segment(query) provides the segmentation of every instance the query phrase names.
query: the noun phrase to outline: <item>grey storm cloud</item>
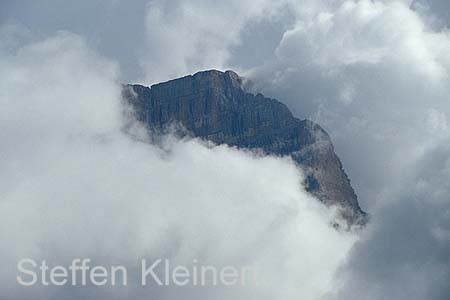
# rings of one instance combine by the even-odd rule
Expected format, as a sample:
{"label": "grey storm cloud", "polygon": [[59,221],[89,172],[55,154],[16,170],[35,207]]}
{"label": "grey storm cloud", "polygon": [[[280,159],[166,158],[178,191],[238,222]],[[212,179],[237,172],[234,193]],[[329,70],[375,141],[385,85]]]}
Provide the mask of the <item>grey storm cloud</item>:
{"label": "grey storm cloud", "polygon": [[[162,194],[154,199],[172,198],[163,194],[172,189],[167,182],[176,182],[192,205],[185,209],[192,218],[196,215],[192,207],[205,205],[188,197],[196,179],[210,178],[214,169],[234,161],[244,166],[224,175],[220,186],[217,182],[205,182],[205,198],[230,189],[230,198],[242,199],[238,178],[252,191],[266,191],[260,201],[249,201],[265,218],[253,222],[260,229],[284,210],[275,210],[273,216],[265,205],[287,205],[289,210],[299,212],[288,199],[305,199],[298,203],[309,203],[303,192],[294,188],[301,178],[281,175],[283,172],[292,172],[289,162],[263,158],[224,147],[210,147],[196,141],[173,141],[169,143],[174,153],[171,159],[161,159],[158,148],[134,143],[119,133],[122,122],[118,101],[117,81],[135,81],[146,85],[208,68],[233,69],[252,82],[252,89],[285,102],[298,117],[309,117],[328,129],[363,207],[372,214],[372,222],[358,237],[334,233],[325,228],[330,213],[317,208],[305,208],[303,218],[312,218],[312,224],[301,224],[295,229],[281,226],[276,232],[287,239],[298,239],[287,284],[275,280],[270,293],[263,289],[249,295],[247,291],[235,292],[244,298],[266,295],[266,299],[290,299],[301,294],[303,299],[448,299],[450,294],[450,34],[448,28],[450,5],[447,1],[232,1],[219,4],[216,1],[78,1],[64,6],[59,1],[7,1],[0,5],[2,90],[0,95],[6,109],[2,111],[2,193],[21,200],[23,205],[3,201],[6,224],[16,225],[8,207],[32,216],[53,204],[51,195],[44,193],[36,208],[27,201],[33,191],[34,199],[40,186],[50,186],[52,174],[64,172],[62,187],[77,191],[76,184],[67,178],[85,178],[74,161],[85,159],[83,166],[102,165],[107,175],[93,172],[91,180],[105,185],[91,188],[98,202],[91,205],[103,206],[106,187],[124,185],[118,192],[138,199],[135,207],[127,203],[127,215],[140,215],[141,205],[146,205],[143,178],[158,178],[152,171],[162,175],[154,188]],[[137,229],[127,251],[117,253],[127,256],[143,254],[142,249],[163,249],[156,236],[143,241],[141,233],[153,223],[114,225],[112,231]],[[37,232],[17,234],[16,241],[7,244],[23,245],[14,250],[4,250],[13,262],[27,240],[32,248],[44,231],[54,227],[56,216],[47,223],[33,226]],[[205,244],[223,243],[226,233],[213,240],[210,235],[225,229],[222,214],[213,215],[201,221],[217,223],[199,239]],[[164,206],[167,215],[151,222],[183,227],[176,220],[180,215]],[[91,235],[103,235],[110,223],[94,208],[94,216],[101,220]],[[107,212],[123,221],[120,197],[111,196],[115,207]],[[317,264],[315,275],[308,279],[304,272],[313,268],[319,257],[332,257],[336,252],[343,255]],[[236,253],[253,253],[257,248],[229,244],[225,248]],[[56,253],[66,252],[69,242],[44,246],[42,248]],[[334,251],[314,254],[310,268],[305,268],[305,257],[324,246]],[[267,269],[273,279],[283,272],[276,268],[278,256],[276,254]],[[181,238],[190,238],[198,228],[193,220],[186,230],[177,234]],[[110,176],[124,169],[136,182],[123,181],[123,176]],[[81,222],[82,211],[77,211],[72,220],[91,229],[90,222]],[[236,222],[251,219],[249,212],[233,214]],[[107,109],[94,118],[90,113],[94,104]],[[105,250],[123,243],[115,234]],[[67,136],[81,136],[73,149]],[[96,244],[86,244],[83,254],[100,247]],[[139,162],[146,161],[155,166],[149,170],[141,167]],[[232,205],[216,199],[226,212]],[[188,185],[181,176],[194,173]],[[81,196],[62,197],[67,204]],[[59,235],[42,239],[45,243],[52,243]],[[276,177],[266,170],[279,167]],[[70,113],[65,105],[77,103]],[[139,160],[130,158],[124,153],[133,153]],[[26,170],[16,167],[21,160]],[[31,101],[21,106],[19,99]],[[54,68],[38,61],[49,61]],[[30,149],[41,154],[31,156]],[[234,234],[233,228],[227,228],[228,234]],[[306,285],[296,288],[292,282]],[[255,184],[252,179],[263,177]],[[29,184],[20,188],[16,183]],[[128,188],[140,193],[128,193]],[[8,233],[2,228],[2,238]]]}

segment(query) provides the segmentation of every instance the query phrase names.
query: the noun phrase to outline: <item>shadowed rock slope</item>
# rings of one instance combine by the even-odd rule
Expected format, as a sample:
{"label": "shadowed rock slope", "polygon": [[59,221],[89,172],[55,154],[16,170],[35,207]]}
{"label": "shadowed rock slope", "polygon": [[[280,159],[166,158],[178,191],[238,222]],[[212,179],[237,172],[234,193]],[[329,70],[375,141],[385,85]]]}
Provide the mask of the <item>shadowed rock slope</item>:
{"label": "shadowed rock slope", "polygon": [[123,91],[123,96],[134,107],[136,118],[153,131],[162,131],[173,123],[178,123],[194,136],[203,138],[218,144],[226,144],[242,148],[261,149],[265,154],[281,156],[289,155],[305,173],[305,185],[307,190],[327,205],[338,205],[343,216],[350,224],[366,224],[367,217],[358,204],[357,197],[343,168],[340,160],[335,153],[329,135],[318,125],[309,120],[300,120],[294,117],[287,107],[277,100],[267,98],[260,94],[255,95],[244,90],[242,84],[242,78],[232,71],[221,72],[216,70],[209,70],[147,87],[139,85],[125,85]]}

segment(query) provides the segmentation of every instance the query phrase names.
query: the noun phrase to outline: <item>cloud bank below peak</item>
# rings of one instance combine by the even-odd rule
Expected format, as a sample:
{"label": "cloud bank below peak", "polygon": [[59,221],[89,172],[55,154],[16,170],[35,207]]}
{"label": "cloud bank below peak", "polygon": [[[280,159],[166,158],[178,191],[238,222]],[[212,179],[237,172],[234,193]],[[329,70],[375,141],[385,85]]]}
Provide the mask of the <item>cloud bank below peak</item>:
{"label": "cloud bank below peak", "polygon": [[[83,38],[71,33],[61,32],[54,36],[34,42],[25,42],[0,53],[0,99],[3,109],[0,114],[1,138],[5,146],[0,151],[0,217],[4,225],[0,230],[1,250],[0,295],[8,298],[35,299],[37,295],[46,299],[123,299],[139,299],[148,295],[162,299],[206,299],[228,295],[235,299],[289,299],[294,297],[317,298],[333,286],[333,275],[357,239],[356,235],[338,232],[330,224],[335,214],[307,194],[301,186],[302,176],[290,160],[276,157],[264,157],[224,146],[215,146],[196,140],[181,140],[168,136],[161,147],[144,142],[143,130],[128,117],[121,101],[116,65],[89,48]],[[16,283],[17,264],[22,258],[45,259],[52,265],[68,265],[73,258],[90,258],[95,265],[125,265],[131,274],[140,274],[135,262],[142,258],[168,258],[174,263],[190,266],[196,258],[201,264],[213,265],[252,266],[257,270],[266,284],[257,286],[196,288],[152,287],[141,288],[138,281],[131,281],[127,287],[104,287],[74,286],[51,287],[39,285],[25,288]]]}

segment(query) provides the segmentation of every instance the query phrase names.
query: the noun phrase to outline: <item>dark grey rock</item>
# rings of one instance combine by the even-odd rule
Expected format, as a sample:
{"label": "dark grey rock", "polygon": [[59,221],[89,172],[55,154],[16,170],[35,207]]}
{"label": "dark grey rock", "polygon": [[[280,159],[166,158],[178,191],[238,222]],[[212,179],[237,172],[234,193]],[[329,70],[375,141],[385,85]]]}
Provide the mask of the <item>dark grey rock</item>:
{"label": "dark grey rock", "polygon": [[282,156],[290,155],[306,175],[305,185],[307,190],[327,205],[337,205],[350,225],[357,224],[362,225],[367,222],[367,215],[360,208],[354,191],[338,157],[335,153],[329,135],[318,125],[309,120],[300,120],[294,117],[287,107],[277,100],[267,98],[260,94],[254,95],[243,90],[242,78],[232,71],[221,72],[216,70],[211,70],[153,85],[149,88],[141,85],[125,85],[123,91],[123,96],[134,107],[136,118],[153,131],[162,131],[174,123],[180,123],[191,135],[206,139],[218,144],[226,144],[243,148],[260,149],[266,154]]}

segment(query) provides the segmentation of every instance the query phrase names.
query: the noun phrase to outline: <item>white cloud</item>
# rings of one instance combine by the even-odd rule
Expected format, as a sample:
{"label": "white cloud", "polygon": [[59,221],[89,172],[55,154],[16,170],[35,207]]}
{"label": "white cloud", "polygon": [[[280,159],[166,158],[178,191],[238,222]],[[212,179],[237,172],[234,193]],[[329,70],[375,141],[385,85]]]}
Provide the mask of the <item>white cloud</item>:
{"label": "white cloud", "polygon": [[[1,249],[0,294],[8,298],[35,299],[37,294],[43,298],[119,299],[125,297],[136,300],[149,295],[159,298],[207,299],[226,296],[235,299],[269,299],[316,298],[332,287],[333,273],[344,260],[356,238],[353,234],[340,233],[329,226],[334,213],[303,192],[301,175],[289,159],[259,156],[223,146],[212,146],[196,140],[179,140],[169,137],[164,143],[163,149],[135,139],[121,130],[126,120],[122,112],[116,66],[90,50],[79,36],[62,32],[57,35],[38,42],[25,45],[0,57],[0,100],[3,108],[0,113],[2,147],[0,151],[0,216],[2,223],[0,230]],[[251,265],[256,267],[267,284],[259,287],[250,286],[246,288],[188,289],[164,288],[142,289],[131,284],[128,289],[69,287],[56,288],[46,287],[23,288],[16,283],[16,264],[23,257],[44,259],[53,264],[68,264],[73,257],[88,257],[100,264],[125,264],[133,271],[139,258],[169,258],[178,263],[189,264],[194,258],[213,265]]]}
{"label": "white cloud", "polygon": [[299,12],[294,26],[285,32],[272,59],[247,73],[254,80],[259,91],[287,102],[297,115],[313,118],[330,132],[340,155],[356,189],[363,207],[373,214],[373,227],[367,231],[364,239],[355,249],[349,264],[339,276],[344,281],[344,288],[337,295],[336,299],[447,299],[449,292],[443,283],[449,280],[449,254],[444,254],[448,246],[445,242],[449,226],[446,214],[450,208],[448,185],[440,180],[448,180],[448,151],[450,107],[448,100],[450,96],[449,74],[450,59],[450,37],[447,29],[435,27],[421,14],[411,8],[411,1],[363,1],[336,1],[332,3],[325,1],[309,9],[303,4],[298,5]]}
{"label": "white cloud", "polygon": [[[450,112],[447,101],[450,90],[448,82],[448,73],[450,64],[448,51],[442,51],[450,47],[450,39],[446,30],[437,32],[427,27],[420,17],[403,2],[342,1],[340,6],[329,6],[306,17],[299,15],[296,26],[285,33],[271,61],[249,72],[249,76],[257,82],[257,89],[287,102],[297,115],[314,118],[329,130],[344,161],[352,176],[365,201],[374,191],[367,191],[368,185],[375,184],[382,178],[386,178],[385,171],[397,172],[402,166],[397,162],[415,158],[418,147],[434,144],[435,136],[430,134],[424,122],[428,110],[435,109],[441,113],[440,121],[443,125]],[[441,125],[441,134],[448,135],[445,126]],[[348,120],[360,120],[355,123]],[[377,163],[369,160],[376,159]]]}

